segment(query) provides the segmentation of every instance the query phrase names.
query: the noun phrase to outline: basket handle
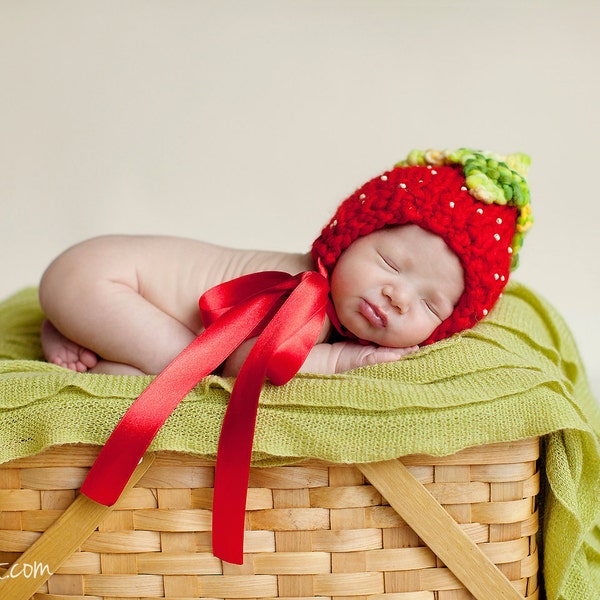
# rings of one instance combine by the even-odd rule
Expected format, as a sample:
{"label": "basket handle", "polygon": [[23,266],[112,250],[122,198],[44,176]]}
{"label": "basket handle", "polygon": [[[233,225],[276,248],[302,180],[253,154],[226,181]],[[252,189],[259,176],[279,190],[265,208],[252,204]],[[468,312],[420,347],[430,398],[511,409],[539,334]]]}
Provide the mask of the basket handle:
{"label": "basket handle", "polygon": [[478,600],[524,600],[521,595],[495,565],[490,561],[447,512],[398,459],[378,462],[358,464],[357,466],[364,475],[415,532]]}
{"label": "basket handle", "polygon": [[[21,556],[19,560],[6,570],[0,585],[0,597],[15,600],[28,600],[53,573],[57,571],[60,567],[91,534],[104,519],[119,503],[107,506],[98,503],[80,493],[64,512]],[[147,453],[134,471],[125,488],[121,497],[139,481],[154,461],[154,453]],[[17,564],[31,566],[26,576],[9,576]]]}

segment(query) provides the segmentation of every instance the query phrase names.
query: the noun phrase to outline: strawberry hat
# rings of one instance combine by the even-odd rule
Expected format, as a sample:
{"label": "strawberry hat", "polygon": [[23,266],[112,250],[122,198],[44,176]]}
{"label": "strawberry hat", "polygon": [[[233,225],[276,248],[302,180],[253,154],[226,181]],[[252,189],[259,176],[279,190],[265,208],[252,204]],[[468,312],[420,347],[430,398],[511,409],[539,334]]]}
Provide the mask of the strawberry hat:
{"label": "strawberry hat", "polygon": [[501,295],[511,272],[517,265],[524,234],[532,224],[529,189],[524,178],[530,163],[529,157],[523,154],[514,154],[504,157],[491,153],[462,148],[456,151],[413,150],[407,159],[396,164],[394,168],[368,181],[341,204],[312,246],[312,255],[323,275],[330,276],[340,255],[355,239],[386,227],[413,223],[442,237],[447,245],[460,259],[464,272],[464,290],[451,316],[442,323],[423,344],[429,344],[471,327],[487,315]]}

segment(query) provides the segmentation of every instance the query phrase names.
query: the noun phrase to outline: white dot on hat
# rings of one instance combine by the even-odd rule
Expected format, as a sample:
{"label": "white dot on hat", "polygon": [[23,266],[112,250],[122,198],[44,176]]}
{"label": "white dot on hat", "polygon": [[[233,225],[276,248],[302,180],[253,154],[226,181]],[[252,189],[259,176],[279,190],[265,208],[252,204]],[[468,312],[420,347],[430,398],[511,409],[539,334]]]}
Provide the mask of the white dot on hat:
{"label": "white dot on hat", "polygon": [[478,208],[476,212],[481,215],[484,212],[482,208]]}
{"label": "white dot on hat", "polygon": [[389,178],[385,175],[383,175],[382,177],[381,175],[381,180],[383,181],[387,181],[388,179]]}
{"label": "white dot on hat", "polygon": [[503,221],[502,218],[497,218],[496,221],[497,224],[502,224]]}
{"label": "white dot on hat", "polygon": [[454,208],[455,206],[455,202],[453,201],[452,200],[449,204],[450,208]]}
{"label": "white dot on hat", "polygon": [[482,313],[483,313],[484,316],[487,316],[489,311],[487,310],[489,309],[483,309]]}
{"label": "white dot on hat", "polygon": [[406,187],[407,187],[405,183],[400,183],[398,187],[403,188],[401,189],[406,189]]}
{"label": "white dot on hat", "polygon": [[494,233],[494,238],[496,241],[500,241],[501,237],[497,232],[495,235]]}

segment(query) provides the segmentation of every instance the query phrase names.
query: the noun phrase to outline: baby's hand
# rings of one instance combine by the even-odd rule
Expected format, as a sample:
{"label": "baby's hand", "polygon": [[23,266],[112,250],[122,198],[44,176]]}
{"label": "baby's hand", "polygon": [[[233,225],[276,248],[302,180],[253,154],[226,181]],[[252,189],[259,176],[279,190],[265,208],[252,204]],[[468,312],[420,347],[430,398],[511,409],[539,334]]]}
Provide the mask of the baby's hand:
{"label": "baby's hand", "polygon": [[400,348],[384,347],[372,345],[364,345],[348,341],[332,344],[334,351],[340,352],[338,353],[335,369],[335,373],[342,373],[352,369],[364,366],[374,365],[380,363],[394,362],[409,354],[416,352],[420,348],[417,346],[413,346],[405,348]]}
{"label": "baby's hand", "polygon": [[332,344],[327,343],[317,344],[311,351],[301,369],[302,372],[325,374],[342,373],[355,368],[377,364],[396,361],[409,354],[413,353],[418,350],[418,346],[403,348],[380,347],[373,345],[364,345],[349,341],[345,341]]}

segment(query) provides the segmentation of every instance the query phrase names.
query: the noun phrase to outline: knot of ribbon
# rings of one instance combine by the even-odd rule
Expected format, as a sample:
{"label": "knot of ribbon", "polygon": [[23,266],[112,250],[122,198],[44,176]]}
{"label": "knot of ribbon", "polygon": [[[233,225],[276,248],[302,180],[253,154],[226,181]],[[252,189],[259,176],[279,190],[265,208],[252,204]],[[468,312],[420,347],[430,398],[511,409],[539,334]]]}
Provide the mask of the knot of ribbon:
{"label": "knot of ribbon", "polygon": [[329,286],[325,277],[312,270],[294,276],[278,271],[267,271],[243,276],[210,289],[200,298],[199,306],[205,328],[150,384],[128,409],[103,447],[81,487],[81,492],[94,501],[109,506],[116,502],[134,470],[161,427],[180,402],[200,380],[212,372],[246,340],[257,338],[237,376],[223,420],[216,459],[213,510],[213,552],[217,557],[232,563],[242,564],[245,506],[253,439],[260,391],[266,376],[276,385],[284,385],[297,373],[320,334],[327,310]]}

